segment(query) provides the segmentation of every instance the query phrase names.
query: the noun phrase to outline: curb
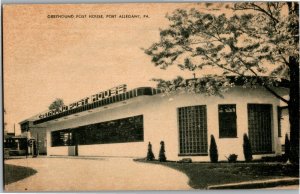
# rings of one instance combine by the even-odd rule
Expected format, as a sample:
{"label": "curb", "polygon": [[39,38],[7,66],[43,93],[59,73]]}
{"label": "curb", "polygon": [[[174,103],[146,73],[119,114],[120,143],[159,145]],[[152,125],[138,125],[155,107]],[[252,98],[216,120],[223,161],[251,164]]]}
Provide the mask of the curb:
{"label": "curb", "polygon": [[299,185],[299,178],[287,178],[285,179],[278,179],[259,181],[247,182],[235,183],[219,185],[212,185],[207,187],[207,189],[212,190],[231,189],[255,189],[273,187],[280,186],[295,185]]}

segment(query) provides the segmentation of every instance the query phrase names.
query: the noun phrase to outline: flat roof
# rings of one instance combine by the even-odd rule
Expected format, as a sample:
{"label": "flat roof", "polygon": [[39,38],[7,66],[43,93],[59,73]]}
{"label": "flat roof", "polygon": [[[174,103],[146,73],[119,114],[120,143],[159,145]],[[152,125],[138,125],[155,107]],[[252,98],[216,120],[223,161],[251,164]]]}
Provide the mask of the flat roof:
{"label": "flat roof", "polygon": [[45,117],[45,113],[43,114],[37,115],[36,119],[30,118],[20,122],[21,125],[25,125],[29,122],[32,121],[34,126],[35,125],[47,122],[53,120],[59,119],[59,118],[71,115],[82,112],[91,110],[100,107],[104,107],[114,103],[125,101],[140,96],[151,96],[156,94],[161,93],[161,90],[150,87],[139,87],[126,92],[108,97],[101,100],[83,105],[80,106],[72,109],[59,112],[60,111],[54,110],[48,110]]}

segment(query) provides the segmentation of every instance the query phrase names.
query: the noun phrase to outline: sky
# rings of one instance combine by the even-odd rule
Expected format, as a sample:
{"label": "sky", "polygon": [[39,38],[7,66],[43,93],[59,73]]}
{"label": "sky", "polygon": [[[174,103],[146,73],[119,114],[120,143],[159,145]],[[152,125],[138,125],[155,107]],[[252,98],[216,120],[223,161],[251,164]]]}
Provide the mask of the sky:
{"label": "sky", "polygon": [[[191,72],[184,72],[175,67],[162,70],[151,63],[151,58],[145,54],[142,48],[147,48],[159,40],[159,29],[167,27],[168,21],[165,17],[167,13],[171,13],[177,8],[188,9],[192,8],[205,9],[203,4],[169,4],[156,4],[152,3],[144,4],[102,4],[94,5],[90,4],[80,5],[5,5],[3,11],[3,40],[4,107],[6,111],[4,120],[7,124],[6,129],[11,132],[15,123],[17,133],[20,127],[18,123],[30,117],[47,110],[49,105],[57,98],[62,98],[67,105],[75,101],[121,84],[127,84],[128,89],[144,86],[156,86],[156,82],[149,81],[153,78],[171,79],[179,75],[186,77],[193,77]],[[75,18],[49,18],[53,15],[73,15]],[[119,15],[140,15],[140,18],[119,18]],[[103,15],[103,18],[89,18],[90,15]],[[116,19],[114,16],[106,17],[106,15],[116,15]],[[76,18],[77,14],[81,16]]]}
{"label": "sky", "polygon": [[[128,90],[146,86],[156,87],[156,82],[150,80],[154,78],[173,79],[179,76],[186,78],[193,78],[193,72],[180,70],[177,66],[171,66],[164,70],[154,66],[151,62],[151,57],[145,54],[142,48],[148,48],[155,42],[160,40],[159,29],[167,28],[169,24],[166,14],[170,14],[178,8],[189,10],[193,8],[205,13],[212,13],[216,15],[224,13],[228,16],[238,13],[226,8],[229,3],[212,3],[208,6],[204,3],[121,3],[109,4],[102,4],[19,4],[4,5],[3,10],[3,65],[4,107],[5,111],[4,120],[7,124],[5,129],[12,133],[15,124],[18,135],[20,130],[19,122],[46,111],[51,103],[57,98],[63,99],[66,105],[81,99],[122,84],[127,84]],[[216,69],[206,69],[206,73],[215,73]],[[131,15],[140,17],[132,19]],[[200,76],[200,72],[196,72],[196,76]],[[201,69],[201,74],[205,73]]]}

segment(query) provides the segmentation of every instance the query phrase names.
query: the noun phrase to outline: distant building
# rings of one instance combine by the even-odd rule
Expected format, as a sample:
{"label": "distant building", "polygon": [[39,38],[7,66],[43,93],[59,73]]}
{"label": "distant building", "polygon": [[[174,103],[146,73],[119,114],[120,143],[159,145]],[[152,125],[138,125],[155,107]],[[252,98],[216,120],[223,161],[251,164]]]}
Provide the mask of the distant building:
{"label": "distant building", "polygon": [[[207,96],[200,94],[180,93],[169,95],[162,94],[159,90],[148,87],[142,87],[127,91],[125,84],[111,89],[82,99],[58,110],[47,111],[20,122],[22,132],[28,132],[28,136],[34,138],[38,143],[39,152],[49,155],[108,156],[146,157],[148,141],[152,143],[154,153],[157,159],[161,140],[165,142],[166,155],[168,160],[178,160],[188,157],[195,161],[209,161],[209,153],[210,136],[214,135],[218,148],[220,160],[225,160],[229,154],[237,154],[239,160],[244,160],[243,151],[243,134],[248,134],[252,147],[254,158],[259,158],[263,156],[281,154],[285,134],[288,130],[288,115],[278,99],[261,87],[253,88],[245,88],[237,86],[224,93],[224,97],[214,96]],[[288,94],[288,89],[279,86],[276,91],[284,96]]]}
{"label": "distant building", "polygon": [[18,155],[26,155],[28,147],[27,146],[27,137],[21,136],[15,136],[15,133],[6,133],[4,137],[4,152],[5,158],[9,156]]}
{"label": "distant building", "polygon": [[4,133],[4,143],[6,139],[6,138],[15,136],[15,133],[9,132],[5,130]]}

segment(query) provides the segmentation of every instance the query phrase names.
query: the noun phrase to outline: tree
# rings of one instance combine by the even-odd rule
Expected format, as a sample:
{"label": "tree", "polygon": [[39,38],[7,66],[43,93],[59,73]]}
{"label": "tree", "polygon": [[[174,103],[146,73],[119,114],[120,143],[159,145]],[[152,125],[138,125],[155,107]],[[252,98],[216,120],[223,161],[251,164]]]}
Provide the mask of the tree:
{"label": "tree", "polygon": [[[208,13],[201,12],[195,9],[187,10],[179,9],[166,16],[170,23],[169,27],[160,31],[160,41],[152,44],[148,49],[145,49],[145,53],[150,56],[155,66],[165,69],[172,65],[176,65],[181,69],[201,73],[200,77],[188,81],[179,76],[173,80],[153,79],[158,82],[158,87],[165,92],[182,91],[201,93],[205,93],[208,95],[220,95],[236,84],[232,80],[232,76],[237,80],[242,80],[243,87],[256,87],[258,84],[273,95],[288,105],[289,112],[291,139],[291,161],[295,163],[299,163],[299,54],[298,50],[299,36],[299,7],[297,2],[270,2],[266,3],[256,2],[250,2],[248,3],[234,3],[232,7],[232,14],[221,14],[217,15]],[[285,83],[285,86],[289,88],[289,99],[285,99],[273,89],[280,83]],[[212,74],[206,73],[209,68],[213,68],[216,73]]]}
{"label": "tree", "polygon": [[150,142],[148,144],[147,160],[151,161],[154,160],[155,157],[152,151],[152,146]]}
{"label": "tree", "polygon": [[161,146],[159,154],[159,161],[162,162],[166,162],[165,149],[164,145],[164,141],[161,141],[160,144]]}
{"label": "tree", "polygon": [[245,161],[248,162],[252,161],[253,157],[252,156],[252,150],[250,142],[248,137],[247,134],[244,134],[243,139],[243,150]]}
{"label": "tree", "polygon": [[63,99],[59,98],[57,98],[49,105],[48,109],[49,107],[49,110],[53,110],[53,109],[57,110],[62,107],[64,106],[64,104]]}
{"label": "tree", "polygon": [[209,153],[210,159],[212,163],[217,163],[218,161],[218,151],[214,136],[212,134],[211,136],[210,148]]}

